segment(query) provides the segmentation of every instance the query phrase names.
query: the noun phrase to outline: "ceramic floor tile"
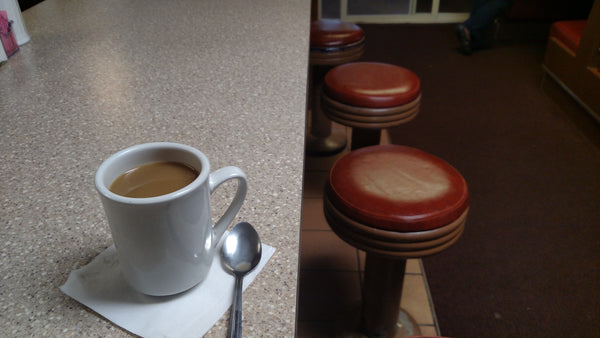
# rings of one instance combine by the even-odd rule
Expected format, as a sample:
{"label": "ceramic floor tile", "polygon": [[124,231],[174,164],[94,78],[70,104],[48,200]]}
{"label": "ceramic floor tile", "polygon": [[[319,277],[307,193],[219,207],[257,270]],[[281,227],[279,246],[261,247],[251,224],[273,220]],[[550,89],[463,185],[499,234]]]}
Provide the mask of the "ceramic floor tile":
{"label": "ceramic floor tile", "polygon": [[337,237],[332,231],[305,231],[301,231],[300,256],[300,269],[307,269],[330,270],[347,271],[358,271],[358,263],[357,250]]}
{"label": "ceramic floor tile", "polygon": [[301,296],[298,301],[298,320],[303,321],[332,321],[339,317],[339,314],[344,312],[354,304],[358,303],[360,299],[359,277],[357,272],[342,271],[312,270],[301,270],[300,275],[299,292]]}
{"label": "ceramic floor tile", "polygon": [[422,274],[422,267],[421,260],[419,259],[407,259],[407,265],[406,263],[405,273],[410,274]]}
{"label": "ceramic floor tile", "polygon": [[322,171],[309,171],[304,173],[303,192],[303,198],[318,198],[322,197],[324,188],[328,178],[328,172]]}
{"label": "ceramic floor tile", "polygon": [[365,268],[366,256],[366,252],[362,250],[359,250],[359,268],[361,272],[364,272]]}
{"label": "ceramic floor tile", "polygon": [[346,133],[348,136],[350,128],[346,127],[343,125],[336,122],[332,122],[332,131],[335,132],[342,133]]}
{"label": "ceramic floor tile", "polygon": [[386,144],[390,144],[390,140],[389,131],[388,129],[383,129],[381,132],[381,137],[380,144],[384,145]]}
{"label": "ceramic floor tile", "polygon": [[[422,274],[422,267],[421,260],[419,259],[407,259],[407,265],[406,263],[405,273],[416,274]],[[366,254],[363,250],[359,250],[359,257],[360,271],[364,271],[364,269],[366,258]]]}
{"label": "ceramic floor tile", "polygon": [[[416,320],[419,325],[423,324],[428,325],[437,325],[433,309],[431,307],[430,295],[426,286],[424,276],[420,274],[406,274],[404,278],[402,295],[401,306],[404,309]],[[361,289],[364,276],[363,270],[361,271]]]}
{"label": "ceramic floor tile", "polygon": [[325,218],[323,210],[323,202],[322,198],[304,198],[302,202],[302,209],[301,230],[331,230]]}
{"label": "ceramic floor tile", "polygon": [[305,159],[305,171],[329,171],[335,162],[347,152],[346,150],[342,150],[342,151],[336,154],[329,156],[311,156],[307,155]]}
{"label": "ceramic floor tile", "polygon": [[419,324],[435,324],[429,302],[429,296],[425,284],[423,275],[409,275],[405,275],[402,294],[401,307],[407,311],[415,320]]}
{"label": "ceramic floor tile", "polygon": [[318,337],[334,337],[333,321],[305,321],[299,320],[297,323],[296,333],[296,337],[305,337],[309,338]]}
{"label": "ceramic floor tile", "polygon": [[421,335],[424,336],[439,336],[439,333],[436,327],[432,325],[419,325],[419,327],[421,331]]}

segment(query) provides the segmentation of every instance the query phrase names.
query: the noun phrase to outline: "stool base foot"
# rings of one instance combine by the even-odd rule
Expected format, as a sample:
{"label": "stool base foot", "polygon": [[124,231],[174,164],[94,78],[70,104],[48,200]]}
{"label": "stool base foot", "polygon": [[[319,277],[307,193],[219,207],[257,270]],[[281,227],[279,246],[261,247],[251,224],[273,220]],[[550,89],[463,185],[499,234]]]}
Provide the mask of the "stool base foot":
{"label": "stool base foot", "polygon": [[347,144],[347,138],[346,133],[338,132],[333,128],[332,134],[326,137],[318,137],[311,135],[307,135],[306,148],[307,154],[311,155],[326,156],[333,155],[338,153],[345,149]]}
{"label": "stool base foot", "polygon": [[[358,304],[347,313],[336,321],[335,326],[335,337],[344,338],[367,338],[378,337],[376,336],[370,336],[361,331],[361,327],[360,312],[361,306]],[[404,337],[417,336],[421,335],[420,329],[416,321],[412,317],[412,316],[402,309],[400,309],[397,322],[397,330],[395,335],[386,338],[400,338]]]}

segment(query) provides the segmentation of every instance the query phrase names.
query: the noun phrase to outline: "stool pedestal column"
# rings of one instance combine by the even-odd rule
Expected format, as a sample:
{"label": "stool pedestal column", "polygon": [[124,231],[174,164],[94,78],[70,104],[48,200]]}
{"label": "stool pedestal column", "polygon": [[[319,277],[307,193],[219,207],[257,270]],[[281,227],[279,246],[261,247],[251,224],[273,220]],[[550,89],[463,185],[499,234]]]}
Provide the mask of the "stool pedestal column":
{"label": "stool pedestal column", "polygon": [[389,258],[373,254],[367,253],[362,301],[360,330],[368,337],[404,337],[420,334],[420,329],[414,319],[400,308],[406,260],[399,258]]}
{"label": "stool pedestal column", "polygon": [[332,128],[332,121],[326,117],[321,108],[321,102],[319,93],[321,92],[323,84],[323,80],[328,70],[332,68],[332,66],[312,65],[310,77],[311,85],[310,101],[311,121],[310,133],[307,136],[307,145],[306,150],[311,155],[331,155],[341,151],[347,146],[347,136],[344,128],[343,130]]}

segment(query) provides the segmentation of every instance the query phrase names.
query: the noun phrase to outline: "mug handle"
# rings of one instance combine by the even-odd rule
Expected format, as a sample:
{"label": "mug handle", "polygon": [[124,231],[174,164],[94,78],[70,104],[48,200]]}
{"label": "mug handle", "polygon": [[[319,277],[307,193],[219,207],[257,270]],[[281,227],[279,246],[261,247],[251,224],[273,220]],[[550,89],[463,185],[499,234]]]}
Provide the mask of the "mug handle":
{"label": "mug handle", "polygon": [[243,171],[240,168],[232,166],[224,167],[209,174],[209,185],[211,194],[215,190],[223,183],[231,179],[238,179],[238,184],[236,194],[231,203],[225,212],[215,224],[213,228],[215,236],[215,241],[214,239],[215,246],[220,240],[223,234],[236,215],[239,211],[245,199],[247,191],[247,178]]}

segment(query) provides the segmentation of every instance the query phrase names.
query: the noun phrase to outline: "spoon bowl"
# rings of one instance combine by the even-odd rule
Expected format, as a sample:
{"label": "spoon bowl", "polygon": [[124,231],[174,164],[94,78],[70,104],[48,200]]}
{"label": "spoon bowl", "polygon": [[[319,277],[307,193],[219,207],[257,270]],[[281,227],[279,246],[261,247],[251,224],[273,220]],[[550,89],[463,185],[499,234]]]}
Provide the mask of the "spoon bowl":
{"label": "spoon bowl", "polygon": [[242,282],[245,275],[254,269],[261,259],[262,253],[262,247],[259,235],[251,224],[246,222],[242,222],[235,225],[231,231],[227,236],[223,245],[221,255],[223,267],[229,272],[235,276],[235,283],[233,304],[231,310],[231,315],[229,333],[229,337],[241,337],[241,326],[242,314],[241,310]]}

